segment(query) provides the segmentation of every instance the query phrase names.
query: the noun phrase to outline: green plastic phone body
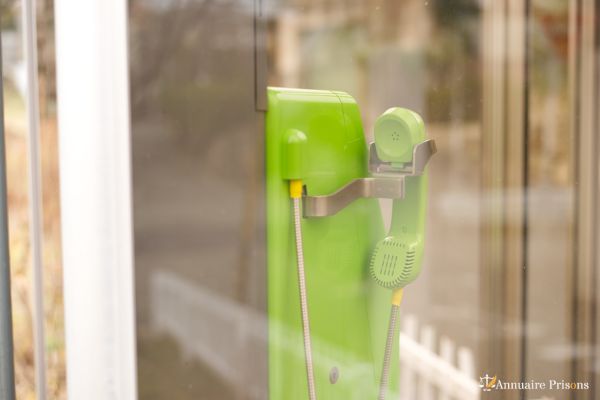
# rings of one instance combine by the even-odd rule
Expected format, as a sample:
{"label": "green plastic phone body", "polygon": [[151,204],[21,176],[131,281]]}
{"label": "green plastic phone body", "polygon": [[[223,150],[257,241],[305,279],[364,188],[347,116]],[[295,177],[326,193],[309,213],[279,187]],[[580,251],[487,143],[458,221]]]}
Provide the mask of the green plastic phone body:
{"label": "green plastic phone body", "polygon": [[[302,337],[294,235],[288,185],[288,179],[302,179],[309,195],[326,195],[334,192],[353,179],[367,176],[368,154],[358,108],[352,96],[340,92],[269,88],[266,122],[267,259],[268,263],[269,369],[269,400],[306,400],[308,396]],[[391,292],[379,286],[369,278],[369,259],[374,246],[385,234],[379,203],[376,199],[358,199],[334,216],[302,219],[307,291],[310,316],[317,397],[328,400],[376,399],[386,335]],[[398,385],[398,357],[394,355],[389,399],[394,398]]]}

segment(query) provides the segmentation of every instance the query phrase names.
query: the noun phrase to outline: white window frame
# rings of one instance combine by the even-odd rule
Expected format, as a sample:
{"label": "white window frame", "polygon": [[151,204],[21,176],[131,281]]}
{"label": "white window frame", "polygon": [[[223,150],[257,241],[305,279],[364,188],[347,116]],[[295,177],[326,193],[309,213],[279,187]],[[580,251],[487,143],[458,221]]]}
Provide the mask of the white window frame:
{"label": "white window frame", "polygon": [[132,216],[131,203],[131,171],[127,7],[126,0],[69,1],[55,0],[57,88],[61,198],[67,380],[68,399],[111,399],[128,400],[137,398]]}

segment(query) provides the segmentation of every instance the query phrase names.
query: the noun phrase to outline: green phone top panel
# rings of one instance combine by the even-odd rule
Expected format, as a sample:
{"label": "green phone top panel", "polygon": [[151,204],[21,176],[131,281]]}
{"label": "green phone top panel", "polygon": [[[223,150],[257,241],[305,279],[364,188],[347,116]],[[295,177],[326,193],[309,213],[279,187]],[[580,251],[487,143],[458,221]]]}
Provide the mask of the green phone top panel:
{"label": "green phone top panel", "polygon": [[[269,356],[269,386],[270,400],[306,400],[308,396],[304,358],[291,202],[288,192],[288,179],[302,179],[309,195],[325,195],[335,191],[353,179],[367,176],[367,150],[358,108],[352,96],[340,92],[269,88],[266,121],[266,163]],[[302,220],[308,302],[310,317],[317,396],[327,400],[376,399],[387,329],[391,292],[375,284],[369,277],[369,259],[374,246],[385,234],[378,200],[362,199],[354,202],[334,216]],[[397,392],[397,350],[394,361],[389,399]],[[339,375],[337,380],[332,379],[335,370]]]}

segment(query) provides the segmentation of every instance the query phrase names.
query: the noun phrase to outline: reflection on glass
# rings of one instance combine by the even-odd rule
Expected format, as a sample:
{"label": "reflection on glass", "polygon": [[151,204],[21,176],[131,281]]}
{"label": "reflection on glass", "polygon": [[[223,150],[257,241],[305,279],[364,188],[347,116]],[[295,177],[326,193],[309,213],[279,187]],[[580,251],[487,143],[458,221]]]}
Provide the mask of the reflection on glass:
{"label": "reflection on glass", "polygon": [[[133,165],[140,397],[162,399],[264,399],[267,392],[267,333],[264,222],[264,113],[258,112],[256,98],[267,85],[346,91],[358,101],[367,142],[373,140],[371,128],[377,116],[392,105],[410,108],[423,115],[428,135],[437,142],[438,153],[429,165],[429,197],[425,259],[422,276],[406,290],[401,321],[405,338],[412,335],[423,351],[455,364],[468,382],[478,388],[480,374],[495,373],[478,369],[486,344],[524,337],[525,355],[514,362],[523,363],[527,379],[570,378],[572,357],[570,306],[573,298],[567,279],[572,263],[575,183],[573,151],[576,138],[571,126],[568,67],[573,61],[568,42],[569,12],[566,1],[530,1],[528,10],[526,90],[494,99],[500,102],[527,101],[527,124],[517,141],[523,144],[526,161],[522,174],[528,184],[523,241],[527,284],[524,290],[525,319],[507,327],[502,319],[496,333],[483,330],[481,279],[492,267],[482,254],[487,242],[481,226],[492,223],[500,234],[511,222],[503,219],[488,221],[481,210],[487,198],[497,196],[510,201],[512,193],[500,184],[501,193],[485,193],[483,182],[492,162],[481,154],[492,133],[482,131],[484,100],[482,79],[485,24],[502,24],[505,33],[513,19],[484,19],[484,2],[475,0],[265,1],[184,1],[132,0],[130,28],[133,131]],[[265,22],[267,71],[261,70],[261,52],[255,46],[257,22]],[[494,54],[494,72],[507,75],[526,65],[512,65],[505,54]],[[407,399],[418,398],[417,376],[401,372]],[[518,290],[517,282],[492,282],[495,297],[505,297]],[[387,222],[392,204],[382,202]],[[497,254],[494,264],[502,265],[505,254]],[[507,165],[493,166],[505,172]]]}
{"label": "reflection on glass", "polygon": [[[569,7],[567,2],[548,2],[532,1],[530,20],[529,79],[529,168],[527,172],[529,184],[528,206],[529,248],[528,270],[527,371],[527,378],[540,381],[570,377],[571,354],[569,349],[571,316],[569,272],[572,268],[572,238],[574,185],[572,152],[574,148],[575,134],[570,128],[569,81]],[[550,394],[548,390],[539,394]]]}
{"label": "reflection on glass", "polygon": [[253,10],[250,2],[160,2],[132,1],[130,22],[133,176],[139,383],[140,398],[169,399],[238,399],[242,388],[256,386],[256,393],[264,393],[266,356],[263,348],[266,337],[262,225],[262,167],[261,143],[255,127],[257,116],[254,110],[254,85]]}

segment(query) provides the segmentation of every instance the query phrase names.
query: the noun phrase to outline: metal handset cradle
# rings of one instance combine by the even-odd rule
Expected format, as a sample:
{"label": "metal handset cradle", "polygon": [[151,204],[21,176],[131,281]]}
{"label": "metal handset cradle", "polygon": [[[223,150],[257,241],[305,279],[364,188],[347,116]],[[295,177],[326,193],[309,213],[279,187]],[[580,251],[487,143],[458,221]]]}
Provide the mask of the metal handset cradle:
{"label": "metal handset cradle", "polygon": [[401,168],[394,168],[391,162],[382,161],[377,155],[375,141],[369,145],[369,168],[370,176],[353,180],[338,190],[328,195],[318,196],[311,196],[307,187],[304,188],[303,199],[303,218],[324,217],[334,215],[354,201],[360,198],[404,199],[406,191],[406,177],[422,175],[430,159],[437,151],[434,139],[428,139],[414,146],[412,160]]}

